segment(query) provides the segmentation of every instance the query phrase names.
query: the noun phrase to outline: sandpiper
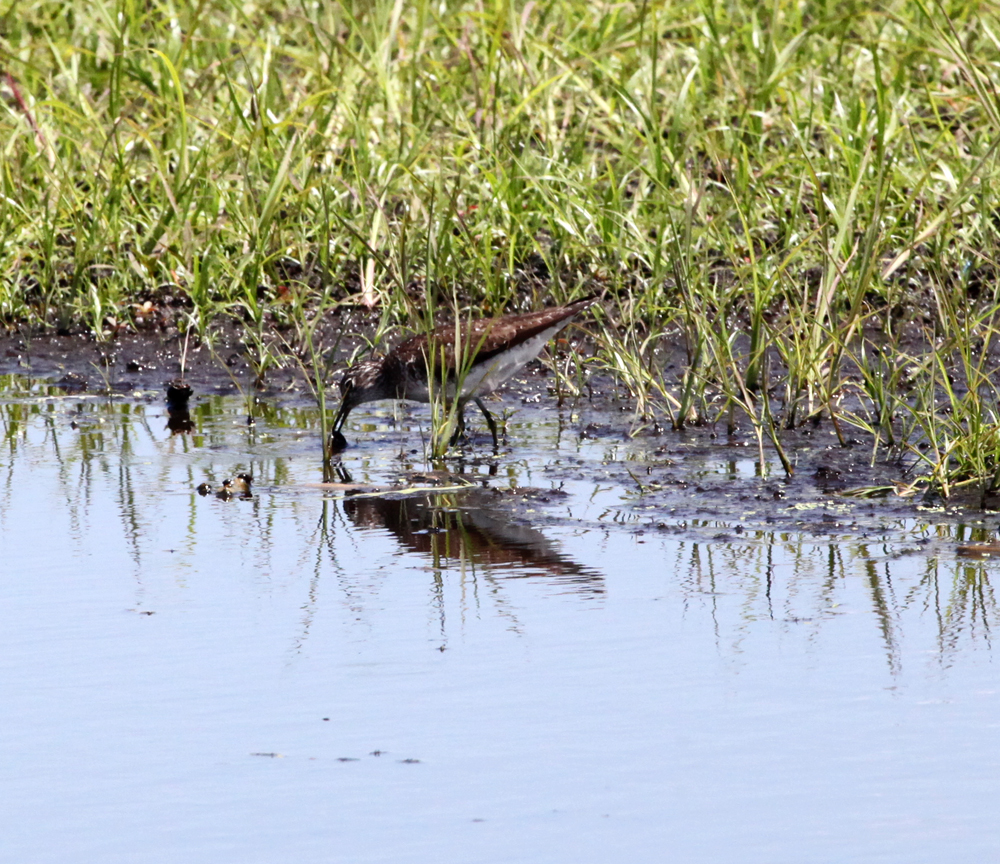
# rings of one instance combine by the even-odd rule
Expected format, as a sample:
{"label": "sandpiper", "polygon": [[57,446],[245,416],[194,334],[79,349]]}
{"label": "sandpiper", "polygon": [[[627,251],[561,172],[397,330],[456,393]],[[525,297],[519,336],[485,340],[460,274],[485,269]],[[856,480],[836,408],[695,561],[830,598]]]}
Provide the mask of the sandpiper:
{"label": "sandpiper", "polygon": [[592,296],[561,306],[530,313],[475,320],[459,326],[443,325],[426,334],[408,338],[383,357],[361,362],[347,371],[340,383],[342,400],[333,425],[331,450],[339,453],[347,444],[341,430],[350,411],[361,403],[385,399],[403,399],[422,402],[431,401],[430,373],[444,384],[444,394],[448,402],[458,399],[456,439],[464,430],[464,408],[471,400],[482,411],[491,432],[495,449],[499,447],[497,424],[480,398],[499,387],[539,354],[545,344],[578,314],[596,302],[597,298]]}

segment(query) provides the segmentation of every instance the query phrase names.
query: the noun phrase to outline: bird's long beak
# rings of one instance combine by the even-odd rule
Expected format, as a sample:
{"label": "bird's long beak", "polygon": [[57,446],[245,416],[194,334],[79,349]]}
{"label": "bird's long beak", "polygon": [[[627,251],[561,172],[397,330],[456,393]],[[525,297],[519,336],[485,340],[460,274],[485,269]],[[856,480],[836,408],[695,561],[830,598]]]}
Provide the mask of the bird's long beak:
{"label": "bird's long beak", "polygon": [[346,400],[342,400],[334,420],[327,451],[330,456],[338,454],[348,446],[346,439],[341,431],[350,409]]}
{"label": "bird's long beak", "polygon": [[351,409],[347,405],[346,400],[342,400],[334,420],[332,428],[332,432],[340,432],[344,424]]}

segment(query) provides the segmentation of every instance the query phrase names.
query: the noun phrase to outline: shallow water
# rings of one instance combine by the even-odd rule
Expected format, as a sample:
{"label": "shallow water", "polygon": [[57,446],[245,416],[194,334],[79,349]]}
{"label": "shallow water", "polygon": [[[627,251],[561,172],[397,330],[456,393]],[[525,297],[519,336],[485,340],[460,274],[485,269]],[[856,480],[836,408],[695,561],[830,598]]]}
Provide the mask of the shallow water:
{"label": "shallow water", "polygon": [[[194,406],[192,433],[171,435],[160,394],[107,400],[76,396],[18,379],[7,379],[0,460],[0,647],[1,847],[10,861],[143,862],[706,862],[979,861],[996,860],[1000,693],[992,653],[997,563],[954,554],[971,529],[924,514],[833,526],[829,532],[746,529],[691,489],[692,518],[679,506],[664,512],[614,479],[616,464],[649,465],[664,457],[645,443],[580,436],[573,417],[551,410],[520,411],[509,426],[513,447],[498,460],[470,459],[464,470],[492,489],[536,487],[539,493],[446,492],[408,497],[351,497],[320,487],[314,413],[305,405],[265,406],[251,429],[240,399],[209,398]],[[382,407],[353,417],[344,464],[355,481],[381,483],[419,463],[424,414]],[[673,472],[754,481],[753,458],[674,455]],[[257,478],[252,500],[200,497],[194,488],[248,470]]]}

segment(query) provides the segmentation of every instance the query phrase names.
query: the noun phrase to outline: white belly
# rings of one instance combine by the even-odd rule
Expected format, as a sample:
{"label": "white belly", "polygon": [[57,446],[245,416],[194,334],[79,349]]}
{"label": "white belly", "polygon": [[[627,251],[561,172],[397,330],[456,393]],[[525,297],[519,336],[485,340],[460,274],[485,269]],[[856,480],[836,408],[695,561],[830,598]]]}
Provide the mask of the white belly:
{"label": "white belly", "polygon": [[[487,361],[473,365],[461,380],[460,396],[464,399],[471,399],[490,393],[505,382],[539,354],[544,346],[555,334],[569,323],[569,320],[560,322],[510,350],[493,357]],[[430,398],[426,385],[417,385],[411,382],[407,388],[406,398],[416,401],[429,402]],[[450,381],[445,395],[450,399],[455,398],[458,381]]]}

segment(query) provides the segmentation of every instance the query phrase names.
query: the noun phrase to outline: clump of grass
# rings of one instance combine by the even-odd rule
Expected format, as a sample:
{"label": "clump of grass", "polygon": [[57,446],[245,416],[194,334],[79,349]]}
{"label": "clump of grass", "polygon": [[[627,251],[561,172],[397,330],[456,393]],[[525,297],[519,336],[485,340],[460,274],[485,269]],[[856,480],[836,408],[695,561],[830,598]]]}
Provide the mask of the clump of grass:
{"label": "clump of grass", "polygon": [[[441,460],[451,447],[457,443],[465,433],[465,410],[469,401],[478,401],[462,395],[477,357],[489,335],[489,330],[485,329],[477,335],[468,316],[464,321],[455,297],[451,302],[453,322],[451,332],[442,338],[437,337],[433,326],[435,311],[434,305],[428,306],[426,324],[428,339],[425,355],[431,416],[430,457],[435,460]],[[491,433],[496,434],[495,421],[487,415]]]}
{"label": "clump of grass", "polygon": [[294,327],[290,336],[282,336],[283,353],[299,366],[318,409],[324,479],[328,483],[333,477],[333,446],[329,409],[327,403],[327,394],[332,382],[343,332],[339,330],[331,339],[324,331],[324,323],[336,306],[328,290],[323,292],[314,304],[305,302],[306,292],[303,286],[292,285],[287,292],[290,307],[289,315]]}
{"label": "clump of grass", "polygon": [[1000,304],[994,304],[973,314],[953,304],[950,292],[934,290],[940,316],[950,323],[949,336],[926,365],[917,397],[905,405],[913,417],[913,427],[919,432],[918,447],[911,445],[933,488],[947,498],[955,488],[973,485],[979,489],[981,503],[985,507],[987,497],[1000,489],[1000,392],[997,387],[997,371],[991,345],[998,337],[997,325],[1000,320]]}

